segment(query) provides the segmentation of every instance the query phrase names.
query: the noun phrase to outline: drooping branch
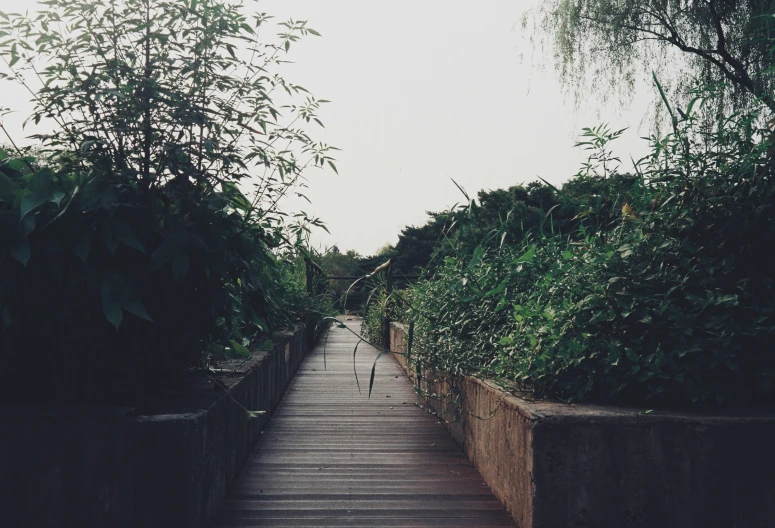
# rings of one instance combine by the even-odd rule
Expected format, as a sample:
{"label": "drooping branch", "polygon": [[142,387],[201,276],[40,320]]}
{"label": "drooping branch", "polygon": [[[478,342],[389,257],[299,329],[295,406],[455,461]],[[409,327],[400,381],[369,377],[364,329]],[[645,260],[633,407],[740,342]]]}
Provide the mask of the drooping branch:
{"label": "drooping branch", "polygon": [[[695,2],[659,2],[651,0],[582,0],[571,2],[563,0],[551,0],[539,11],[543,17],[542,27],[552,33],[556,42],[556,64],[565,72],[577,72],[568,79],[579,80],[581,69],[569,69],[570,64],[601,60],[614,65],[618,71],[630,70],[636,65],[633,56],[642,50],[649,59],[666,60],[669,48],[692,57],[693,68],[675,73],[685,81],[695,77],[701,70],[710,74],[711,78],[724,82],[732,92],[746,96],[739,101],[757,99],[775,113],[775,102],[772,91],[775,81],[771,68],[775,62],[775,37],[766,31],[766,22],[759,23],[763,15],[772,15],[772,1],[744,0],[731,7],[720,0],[699,0]],[[590,54],[589,49],[607,48],[608,54]],[[657,64],[648,64],[648,69],[658,68]],[[582,58],[581,49],[586,50]],[[652,56],[649,51],[658,53]]]}

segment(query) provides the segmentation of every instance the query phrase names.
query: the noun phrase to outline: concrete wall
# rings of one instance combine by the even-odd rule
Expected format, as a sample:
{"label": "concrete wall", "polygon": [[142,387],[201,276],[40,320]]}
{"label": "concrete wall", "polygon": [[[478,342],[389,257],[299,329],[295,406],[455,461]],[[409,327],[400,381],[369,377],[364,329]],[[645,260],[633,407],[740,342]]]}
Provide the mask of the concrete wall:
{"label": "concrete wall", "polygon": [[[680,528],[775,528],[775,411],[750,409],[738,412],[693,413],[591,405],[530,402],[501,391],[494,383],[469,376],[449,380],[426,372],[424,376],[439,382],[421,382],[422,391],[438,395],[455,393],[457,402],[428,398],[426,403],[448,422],[449,430],[521,528]],[[405,350],[406,328],[394,322],[390,333],[393,350]],[[411,378],[415,375],[403,355],[393,355]]]}
{"label": "concrete wall", "polygon": [[305,332],[300,331],[275,335],[273,350],[255,353],[251,361],[232,364],[234,371],[218,375],[216,379],[227,388],[230,395],[248,409],[269,411],[265,415],[249,420],[244,410],[210,380],[202,377],[192,379],[187,387],[169,395],[156,413],[140,415],[132,409],[35,406],[0,406],[0,525],[12,527],[188,527],[201,528],[214,514],[251,451],[268,419],[311,345]]}

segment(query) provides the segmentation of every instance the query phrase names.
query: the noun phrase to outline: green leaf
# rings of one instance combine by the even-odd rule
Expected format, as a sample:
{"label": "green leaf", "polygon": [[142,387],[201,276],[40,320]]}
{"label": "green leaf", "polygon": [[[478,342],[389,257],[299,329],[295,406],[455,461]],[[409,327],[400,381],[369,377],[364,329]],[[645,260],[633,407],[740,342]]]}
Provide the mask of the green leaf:
{"label": "green leaf", "polygon": [[190,268],[190,260],[188,256],[189,255],[181,254],[175,256],[172,261],[172,273],[173,279],[177,285],[182,286],[184,283]]}
{"label": "green leaf", "polygon": [[42,169],[28,177],[28,186],[22,195],[20,207],[20,219],[24,218],[28,213],[45,203],[49,201],[55,201],[58,196],[59,201],[64,195],[54,194],[52,174],[49,169]]}
{"label": "green leaf", "polygon": [[91,140],[86,140],[81,143],[80,147],[81,153],[85,153],[92,147],[97,143],[96,140],[90,139]]}
{"label": "green leaf", "polygon": [[485,250],[483,246],[479,244],[474,250],[472,258],[468,265],[468,268],[471,269],[478,265],[484,256]]}
{"label": "green leaf", "polygon": [[23,176],[23,172],[15,167],[16,164],[14,162],[19,160],[11,160],[9,161],[4,161],[0,162],[0,174],[3,174],[12,180],[20,180]]}
{"label": "green leaf", "polygon": [[61,200],[65,197],[65,193],[61,191],[54,191],[49,198],[49,201],[59,206],[61,202]]}
{"label": "green leaf", "polygon": [[654,83],[657,87],[661,97],[670,115],[672,120],[673,126],[675,128],[677,124],[677,120],[667,98],[662,86],[659,82],[655,72],[652,71],[652,75]]}
{"label": "green leaf", "polygon": [[145,255],[145,249],[130,226],[124,222],[120,222],[116,227],[116,239],[120,242],[139,251]]}
{"label": "green leaf", "polygon": [[374,382],[376,367],[378,360],[389,352],[386,350],[382,350],[375,359],[371,370],[368,397],[370,398],[372,391]]}
{"label": "green leaf", "polygon": [[27,190],[22,194],[22,198],[20,206],[20,218],[24,218],[27,214],[35,209],[47,201],[47,196],[41,196]]}
{"label": "green leaf", "polygon": [[0,173],[0,200],[2,201],[11,202],[15,199],[16,193],[18,189],[18,185],[12,180],[4,174]]}
{"label": "green leaf", "polygon": [[29,244],[26,239],[11,246],[9,251],[11,255],[16,261],[21,263],[25,268],[31,256],[31,252]]}
{"label": "green leaf", "polygon": [[133,315],[137,317],[150,322],[154,322],[152,318],[148,315],[142,302],[137,296],[132,296],[122,302],[122,308]]}
{"label": "green leaf", "polygon": [[17,51],[17,45],[18,44],[14,43],[11,48],[10,52],[11,56],[11,59],[9,63],[9,67],[13,67],[19,60],[20,58]]}
{"label": "green leaf", "polygon": [[231,346],[233,351],[240,356],[248,358],[253,356],[252,355],[249,349],[240,343],[234,340],[228,340]]}
{"label": "green leaf", "polygon": [[500,345],[509,345],[513,344],[514,340],[513,337],[507,336],[500,339],[499,342]]}
{"label": "green leaf", "polygon": [[103,312],[107,320],[118,330],[123,318],[123,309],[134,315],[142,319],[153,322],[137,295],[132,284],[124,277],[115,272],[110,272],[103,274],[99,281],[99,287],[101,295]]}
{"label": "green leaf", "polygon": [[485,299],[502,293],[506,290],[508,283],[509,279],[507,278],[502,281],[494,288],[485,294]]}
{"label": "green leaf", "polygon": [[237,210],[248,211],[251,205],[249,200],[244,196],[235,183],[226,181],[222,183],[222,189],[224,193],[229,199],[231,203]]}
{"label": "green leaf", "polygon": [[188,251],[189,237],[187,233],[183,232],[176,232],[169,235],[153,253],[150,260],[150,270],[158,269],[177,256],[182,254],[187,255]]}
{"label": "green leaf", "polygon": [[360,339],[356,344],[353,351],[353,372],[355,377],[357,388],[359,393],[359,395],[361,391],[359,381],[356,365],[356,355],[358,347],[363,340],[364,339]]}
{"label": "green leaf", "polygon": [[74,245],[72,249],[78,258],[84,263],[86,263],[90,251],[91,241],[91,236],[86,236],[81,240]]}
{"label": "green leaf", "polygon": [[714,305],[725,304],[729,304],[733,306],[738,306],[738,296],[735,294],[728,294],[726,295],[716,296],[714,300]]}
{"label": "green leaf", "polygon": [[103,241],[107,249],[113,254],[114,254],[118,246],[118,242],[116,238],[114,233],[106,231],[103,236]]}
{"label": "green leaf", "polygon": [[536,253],[536,249],[537,249],[536,245],[532,245],[522,256],[513,261],[513,264],[517,264],[525,262],[531,262],[534,258]]}
{"label": "green leaf", "polygon": [[107,299],[103,296],[102,303],[103,312],[107,320],[118,330],[123,317],[122,309],[119,305],[111,300]]}
{"label": "green leaf", "polygon": [[250,307],[249,312],[250,321],[263,332],[267,332],[268,328],[266,322],[256,314],[256,312]]}
{"label": "green leaf", "polygon": [[121,308],[120,301],[121,280],[116,273],[109,273],[102,277],[99,284],[101,296],[103,313],[108,321],[118,330],[123,317],[123,313]]}

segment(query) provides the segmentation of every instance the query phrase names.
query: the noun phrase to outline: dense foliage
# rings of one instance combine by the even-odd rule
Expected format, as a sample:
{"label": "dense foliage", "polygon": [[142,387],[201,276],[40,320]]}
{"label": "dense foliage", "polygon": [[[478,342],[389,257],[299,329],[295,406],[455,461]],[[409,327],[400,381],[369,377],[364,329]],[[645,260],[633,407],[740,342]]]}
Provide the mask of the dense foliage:
{"label": "dense foliage", "polygon": [[403,321],[410,317],[408,310],[409,306],[408,297],[410,292],[406,287],[389,293],[383,276],[371,281],[369,292],[363,307],[362,316],[361,334],[370,342],[376,345],[385,345],[386,322],[393,321]]}
{"label": "dense foliage", "polygon": [[[590,162],[556,194],[560,209],[572,210],[579,224],[572,232],[553,230],[552,209],[543,211],[542,229],[528,233],[521,244],[499,244],[508,222],[490,232],[476,248],[449,256],[433,277],[418,284],[411,293],[415,325],[413,356],[420,372],[442,371],[493,376],[514,389],[567,400],[615,401],[644,404],[697,404],[775,400],[775,355],[771,352],[775,331],[775,276],[768,249],[775,241],[775,161],[762,114],[755,110],[730,115],[711,129],[690,109],[675,111],[673,132],[664,137],[651,137],[652,154],[635,164],[635,175],[621,174],[607,144],[618,135],[602,127],[586,131],[582,146],[591,150]],[[713,93],[704,93],[692,106],[712,103]]]}
{"label": "dense foliage", "polygon": [[[515,185],[507,189],[485,190],[479,191],[474,201],[466,194],[466,206],[442,212],[428,212],[429,220],[423,226],[408,226],[400,232],[395,246],[388,246],[380,254],[360,259],[361,268],[369,271],[390,258],[395,276],[432,272],[443,262],[443,258],[461,251],[471,251],[495,228],[500,228],[498,243],[519,243],[527,233],[539,229],[544,222],[545,212],[558,205],[562,205],[552,187],[537,181],[522,185]],[[572,208],[559,208],[552,214],[557,230],[568,230],[577,224]]]}
{"label": "dense foliage", "polygon": [[[245,353],[252,342],[289,323],[327,310],[325,302],[305,298],[297,270],[278,255],[290,255],[305,234],[305,218],[288,227],[277,202],[298,183],[304,167],[330,164],[329,147],[312,141],[304,129],[321,103],[271,71],[300,36],[316,33],[303,22],[286,22],[279,43],[267,43],[258,37],[267,15],[244,16],[238,3],[222,0],[179,2],[135,0],[106,4],[92,0],[49,0],[37,16],[0,15],[0,55],[7,59],[7,77],[31,89],[36,105],[31,121],[54,121],[53,131],[36,136],[41,145],[33,157],[12,146],[0,154],[0,349],[3,365],[0,381],[2,398],[145,402],[179,378],[185,369],[203,364],[205,350]],[[41,393],[28,394],[25,381],[31,374],[42,378]],[[279,107],[274,98],[282,97],[292,102],[298,93],[305,97],[304,104]],[[43,83],[38,90],[32,89],[31,77]],[[252,194],[244,191],[247,182],[254,184]]]}
{"label": "dense foliage", "polygon": [[342,253],[336,245],[321,252],[318,257],[322,273],[327,277],[335,277],[326,281],[326,288],[339,313],[356,310],[362,306],[364,299],[364,288],[360,285],[350,288],[353,281],[342,277],[356,277],[366,274],[369,270],[363,266],[363,257],[351,249]]}

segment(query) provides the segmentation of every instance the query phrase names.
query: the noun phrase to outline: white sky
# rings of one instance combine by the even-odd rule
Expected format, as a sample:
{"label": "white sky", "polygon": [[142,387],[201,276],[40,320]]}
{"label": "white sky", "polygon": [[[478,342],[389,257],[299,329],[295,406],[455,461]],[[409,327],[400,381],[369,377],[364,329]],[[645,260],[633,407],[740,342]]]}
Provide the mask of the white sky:
{"label": "white sky", "polygon": [[[309,37],[291,48],[290,59],[295,62],[282,71],[287,79],[308,89],[317,97],[331,100],[321,114],[326,127],[318,138],[343,150],[337,153],[339,176],[330,171],[310,171],[306,193],[312,204],[294,200],[286,205],[324,219],[332,235],[316,232],[312,243],[371,254],[386,243],[394,243],[403,226],[424,224],[427,210],[441,211],[464,199],[449,178],[453,178],[473,196],[481,189],[503,188],[542,177],[555,184],[568,180],[586,156],[573,145],[582,127],[608,122],[612,128],[632,127],[618,143],[617,153],[624,161],[643,154],[648,127],[641,124],[654,95],[647,83],[625,106],[592,98],[575,110],[570,97],[562,91],[548,57],[534,56],[547,63],[543,71],[533,66],[530,49],[520,33],[521,14],[536,0],[483,0],[475,3],[458,0],[259,0],[252,5],[282,20],[292,17],[321,32],[324,38]],[[19,126],[30,110],[28,94],[5,82],[0,85],[0,105],[20,111],[2,120],[16,139],[28,135]],[[0,0],[0,11],[35,10],[35,3],[28,0]],[[520,61],[520,51],[529,58]]]}

